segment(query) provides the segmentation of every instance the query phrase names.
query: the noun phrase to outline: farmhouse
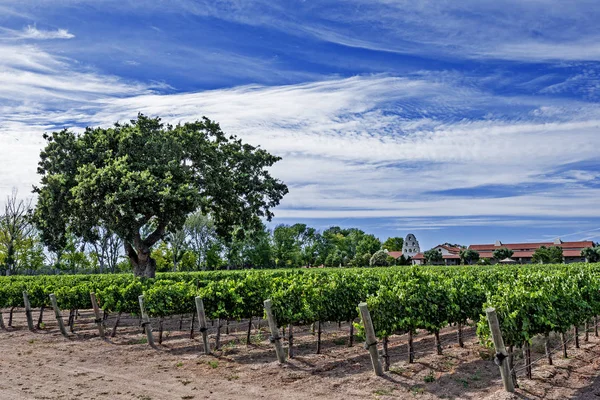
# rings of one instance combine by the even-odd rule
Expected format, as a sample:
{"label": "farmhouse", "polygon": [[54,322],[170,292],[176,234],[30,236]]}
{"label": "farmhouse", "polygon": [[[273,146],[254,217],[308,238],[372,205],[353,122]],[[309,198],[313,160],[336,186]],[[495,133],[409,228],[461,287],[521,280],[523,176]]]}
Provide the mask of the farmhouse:
{"label": "farmhouse", "polygon": [[[458,247],[446,245],[438,245],[431,250],[436,250],[442,254],[443,261],[433,264],[442,265],[460,265],[460,248]],[[417,253],[412,259],[412,265],[421,265],[425,263],[424,254],[422,253]]]}
{"label": "farmhouse", "polygon": [[531,263],[532,257],[536,250],[543,246],[548,247],[556,246],[562,248],[564,260],[565,263],[586,262],[585,258],[581,256],[581,250],[587,247],[594,247],[594,243],[590,241],[563,242],[559,239],[557,239],[552,242],[528,243],[504,243],[497,241],[493,244],[480,244],[470,245],[469,248],[478,252],[481,259],[486,258],[493,262],[497,262],[500,260],[495,260],[493,256],[494,251],[501,248],[506,248],[513,251],[511,259],[520,264],[524,264]]}

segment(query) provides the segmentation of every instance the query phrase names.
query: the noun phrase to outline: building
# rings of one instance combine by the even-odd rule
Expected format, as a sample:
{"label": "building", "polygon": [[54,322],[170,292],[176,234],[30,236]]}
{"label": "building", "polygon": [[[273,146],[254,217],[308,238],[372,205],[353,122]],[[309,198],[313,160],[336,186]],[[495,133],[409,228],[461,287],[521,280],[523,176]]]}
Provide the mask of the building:
{"label": "building", "polygon": [[405,239],[403,243],[402,254],[399,256],[404,255],[406,259],[411,258],[417,255],[420,251],[420,247],[419,243],[414,234],[408,234]]}
{"label": "building", "polygon": [[[438,245],[431,250],[435,250],[441,253],[443,260],[440,262],[434,263],[434,265],[460,265],[460,254],[461,248],[443,244],[445,245]],[[412,259],[412,265],[421,265],[425,264],[425,259],[423,253],[417,253]]]}
{"label": "building", "polygon": [[588,247],[594,247],[594,243],[590,241],[564,242],[558,239],[552,242],[528,243],[502,243],[500,240],[493,244],[478,244],[469,246],[469,248],[478,252],[481,259],[486,258],[493,262],[499,262],[493,258],[493,252],[498,249],[505,248],[512,250],[513,252],[511,259],[520,264],[526,264],[531,262],[534,252],[542,246],[548,247],[557,246],[562,248],[565,263],[586,262],[585,258],[581,256],[581,250]]}

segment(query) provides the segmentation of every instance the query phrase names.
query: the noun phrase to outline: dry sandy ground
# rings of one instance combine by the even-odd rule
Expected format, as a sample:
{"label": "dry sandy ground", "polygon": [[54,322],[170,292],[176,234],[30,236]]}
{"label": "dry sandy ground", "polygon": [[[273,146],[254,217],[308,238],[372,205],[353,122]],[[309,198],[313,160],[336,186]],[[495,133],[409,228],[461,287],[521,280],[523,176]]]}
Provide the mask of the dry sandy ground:
{"label": "dry sandy ground", "polygon": [[[20,310],[13,323],[14,327],[0,333],[0,399],[127,399],[150,400],[175,399],[389,399],[393,398],[410,399],[600,399],[600,339],[591,335],[588,343],[581,340],[581,349],[576,350],[570,343],[569,359],[562,359],[560,354],[555,354],[555,366],[549,366],[544,358],[534,365],[533,380],[525,379],[523,370],[519,372],[520,388],[514,397],[502,392],[498,368],[488,358],[489,353],[478,345],[473,328],[465,330],[466,344],[464,349],[455,345],[455,332],[450,328],[443,332],[444,356],[436,356],[432,337],[424,332],[416,336],[417,359],[413,365],[406,362],[406,338],[401,335],[390,340],[391,370],[382,378],[376,378],[372,372],[367,352],[360,343],[350,348],[347,344],[348,325],[327,324],[323,337],[323,352],[315,355],[316,340],[307,326],[295,333],[297,357],[283,367],[274,362],[275,355],[264,326],[253,330],[252,345],[245,347],[245,323],[230,325],[230,335],[222,334],[223,348],[212,356],[201,355],[202,347],[198,337],[192,341],[185,330],[190,320],[185,321],[183,330],[178,329],[179,319],[165,320],[165,339],[157,351],[147,345],[135,319],[127,318],[114,339],[103,341],[98,337],[89,312],[85,312],[77,321],[74,334],[67,340],[60,335],[49,312],[45,318],[46,327],[34,333],[27,331],[23,315]],[[534,343],[533,360],[539,359],[543,348],[542,343]],[[519,359],[516,368],[523,364]]]}

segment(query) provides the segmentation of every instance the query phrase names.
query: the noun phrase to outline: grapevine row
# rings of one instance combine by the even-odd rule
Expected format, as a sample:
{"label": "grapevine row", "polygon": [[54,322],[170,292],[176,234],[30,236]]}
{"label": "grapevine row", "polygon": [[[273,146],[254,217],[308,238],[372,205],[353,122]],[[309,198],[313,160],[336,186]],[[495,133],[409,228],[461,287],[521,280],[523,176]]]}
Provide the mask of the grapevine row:
{"label": "grapevine row", "polygon": [[358,317],[357,304],[366,299],[377,336],[383,338],[400,333],[412,333],[421,328],[438,336],[441,329],[449,324],[465,325],[472,321],[478,324],[477,333],[482,341],[489,341],[489,333],[483,310],[493,306],[497,311],[504,340],[508,346],[520,346],[531,341],[534,336],[554,332],[564,333],[573,326],[582,324],[600,313],[600,264],[573,264],[569,265],[468,267],[399,267],[391,268],[252,271],[234,271],[160,274],[154,279],[139,280],[130,275],[11,276],[0,278],[0,309],[23,307],[22,291],[27,291],[32,308],[49,307],[49,294],[54,293],[62,309],[91,309],[89,292],[95,292],[104,311],[135,314],[139,313],[138,295],[144,294],[148,315],[161,318],[172,315],[191,314],[195,313],[194,296],[203,298],[208,318],[237,320],[263,316],[263,300],[271,298],[278,326],[301,325],[321,321],[353,321]]}

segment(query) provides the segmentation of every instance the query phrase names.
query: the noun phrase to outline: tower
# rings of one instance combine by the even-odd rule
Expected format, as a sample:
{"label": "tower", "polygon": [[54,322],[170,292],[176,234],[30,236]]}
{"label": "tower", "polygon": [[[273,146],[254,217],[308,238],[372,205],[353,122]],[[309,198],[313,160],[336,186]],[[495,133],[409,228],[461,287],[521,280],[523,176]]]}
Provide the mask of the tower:
{"label": "tower", "polygon": [[405,258],[412,257],[413,257],[418,253],[420,253],[420,248],[419,243],[414,234],[408,234],[405,239],[403,244],[402,253],[403,254]]}

